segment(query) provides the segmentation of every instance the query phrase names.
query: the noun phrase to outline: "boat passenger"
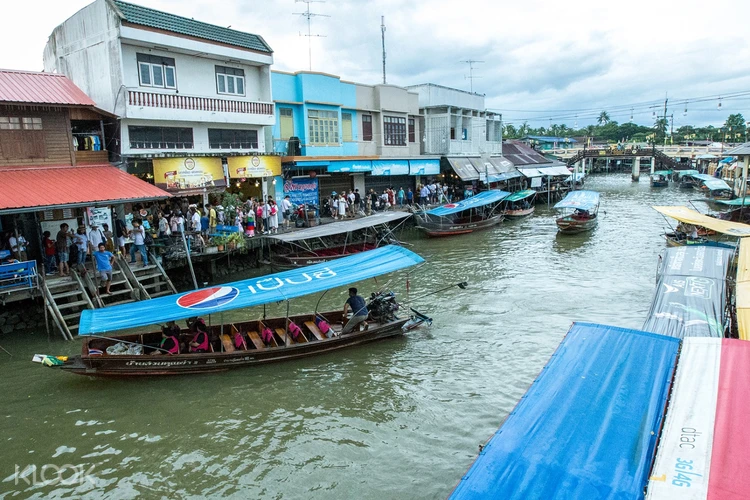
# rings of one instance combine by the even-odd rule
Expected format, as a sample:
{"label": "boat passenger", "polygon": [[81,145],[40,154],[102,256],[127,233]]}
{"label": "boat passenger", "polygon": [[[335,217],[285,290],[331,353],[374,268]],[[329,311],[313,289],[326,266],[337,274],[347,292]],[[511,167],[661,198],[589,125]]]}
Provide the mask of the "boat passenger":
{"label": "boat passenger", "polygon": [[192,340],[189,344],[190,352],[197,353],[204,353],[209,351],[209,338],[205,322],[200,318],[191,325],[191,330],[194,325],[196,332]]}
{"label": "boat passenger", "polygon": [[159,348],[151,353],[151,355],[160,355],[164,354],[169,355],[175,355],[180,354],[179,343],[178,338],[172,334],[172,332],[165,329],[166,327],[162,329],[162,339],[160,343]]}
{"label": "boat passenger", "polygon": [[366,321],[368,316],[368,310],[364,299],[356,293],[358,293],[357,288],[353,287],[349,289],[349,297],[344,305],[343,316],[345,317],[350,307],[352,311],[352,316],[344,327],[341,333],[344,334],[350,333],[353,329],[363,323],[366,329],[368,325]]}

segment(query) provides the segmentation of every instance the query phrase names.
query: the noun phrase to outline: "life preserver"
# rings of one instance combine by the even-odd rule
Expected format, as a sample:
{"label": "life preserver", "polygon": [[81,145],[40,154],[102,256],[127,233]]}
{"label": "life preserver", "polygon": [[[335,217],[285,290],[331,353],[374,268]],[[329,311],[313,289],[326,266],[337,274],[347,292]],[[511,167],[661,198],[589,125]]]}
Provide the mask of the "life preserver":
{"label": "life preserver", "polygon": [[302,331],[300,327],[293,322],[291,320],[288,327],[288,331],[291,335],[295,342],[301,333],[302,335]]}
{"label": "life preserver", "polygon": [[264,328],[261,333],[261,338],[263,342],[267,345],[271,343],[273,339],[273,333],[271,329],[269,328]]}
{"label": "life preserver", "polygon": [[161,344],[160,342],[160,347],[164,348],[163,347],[166,341],[171,339],[173,343],[171,347],[167,350],[168,355],[179,354],[179,343],[178,339],[174,336],[169,336],[167,337],[162,339]]}
{"label": "life preserver", "polygon": [[[208,335],[206,332],[198,331],[190,343],[199,343],[198,347],[191,346],[190,349],[191,352],[207,352],[209,347],[208,342]],[[202,340],[199,340],[202,335]]]}

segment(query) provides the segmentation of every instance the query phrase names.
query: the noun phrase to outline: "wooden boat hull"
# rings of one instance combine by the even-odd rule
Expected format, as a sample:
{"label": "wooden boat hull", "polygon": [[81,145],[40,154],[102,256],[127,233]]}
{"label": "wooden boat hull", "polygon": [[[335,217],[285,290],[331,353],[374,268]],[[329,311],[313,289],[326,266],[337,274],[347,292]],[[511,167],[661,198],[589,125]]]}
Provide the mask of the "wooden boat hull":
{"label": "wooden boat hull", "polygon": [[[82,355],[71,358],[62,365],[54,367],[74,374],[107,377],[135,377],[176,375],[218,372],[240,367],[298,359],[331,352],[399,335],[409,328],[410,318],[397,318],[386,323],[369,322],[369,329],[329,338],[319,338],[304,324],[312,319],[310,315],[289,318],[302,327],[304,335],[294,342],[289,335],[282,335],[285,318],[277,318],[262,320],[274,332],[274,346],[256,345],[248,333],[257,333],[259,321],[253,321],[224,326],[224,333],[228,334],[235,328],[242,333],[248,348],[227,352],[191,353],[171,355],[89,355],[89,348],[96,348],[106,352],[106,346],[115,344],[122,340],[144,344],[153,344],[155,339],[161,339],[160,332],[116,336],[107,338],[95,337],[86,340],[82,347]],[[321,314],[332,321],[332,325],[340,332],[344,320],[339,311]],[[211,337],[220,336],[221,326],[211,327]],[[212,346],[220,347],[222,342],[213,340]]]}
{"label": "wooden boat hull", "polygon": [[651,183],[651,187],[668,187],[669,183],[668,181],[656,181],[652,180]]}
{"label": "wooden boat hull", "polygon": [[576,219],[571,216],[557,218],[556,223],[560,232],[567,234],[575,234],[592,230],[596,227],[598,221],[596,217],[589,219],[582,220]]}
{"label": "wooden boat hull", "polygon": [[502,214],[496,216],[478,221],[449,223],[440,224],[439,222],[421,221],[420,220],[417,227],[430,237],[445,237],[471,233],[477,231],[488,229],[497,225],[504,219]]}
{"label": "wooden boat hull", "polygon": [[533,214],[535,210],[533,206],[527,209],[511,210],[506,210],[504,213],[505,217],[512,219],[518,219],[522,218],[527,217]]}
{"label": "wooden boat hull", "polygon": [[275,266],[286,268],[294,268],[301,267],[328,262],[333,260],[376,248],[376,245],[368,243],[366,244],[356,244],[345,247],[340,247],[288,254],[278,254],[274,256],[272,261]]}

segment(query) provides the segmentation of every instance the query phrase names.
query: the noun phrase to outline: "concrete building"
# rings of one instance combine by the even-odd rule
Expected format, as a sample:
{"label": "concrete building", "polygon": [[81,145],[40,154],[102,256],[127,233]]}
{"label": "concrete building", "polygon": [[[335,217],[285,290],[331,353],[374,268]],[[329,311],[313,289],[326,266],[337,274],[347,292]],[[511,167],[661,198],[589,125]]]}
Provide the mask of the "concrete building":
{"label": "concrete building", "polygon": [[[273,129],[274,151],[284,155],[284,167],[289,173],[288,177],[309,178],[310,172],[314,172],[320,195],[327,196],[333,191],[340,192],[358,188],[361,194],[373,188],[379,192],[390,186],[414,189],[419,177],[439,175],[439,158],[420,156],[420,140],[422,133],[419,116],[418,94],[394,85],[369,85],[343,81],[337,76],[321,73],[304,71],[293,73],[273,71],[271,77],[278,122]],[[304,184],[311,184],[306,178]]]}
{"label": "concrete building", "polygon": [[266,157],[266,130],[275,124],[275,116],[271,93],[270,67],[274,54],[262,37],[217,26],[117,0],[96,0],[59,25],[50,36],[44,52],[44,70],[66,75],[84,90],[102,109],[121,117],[116,146],[120,162],[132,173],[140,174],[171,191],[189,194],[226,187],[228,178],[262,177],[267,179],[280,174],[279,157]]}

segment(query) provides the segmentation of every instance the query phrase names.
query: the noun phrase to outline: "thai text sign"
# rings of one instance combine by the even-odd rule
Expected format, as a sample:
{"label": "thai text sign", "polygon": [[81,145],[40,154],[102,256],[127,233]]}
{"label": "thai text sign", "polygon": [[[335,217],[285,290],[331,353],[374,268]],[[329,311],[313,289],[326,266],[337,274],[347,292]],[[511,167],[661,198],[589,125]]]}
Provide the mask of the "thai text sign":
{"label": "thai text sign", "polygon": [[227,186],[221,159],[217,157],[188,157],[186,158],[161,158],[153,160],[154,179],[156,186],[171,192],[200,188],[222,188]]}
{"label": "thai text sign", "polygon": [[284,196],[290,195],[290,200],[294,205],[309,204],[318,205],[318,179],[314,178],[297,178],[284,181]]}
{"label": "thai text sign", "polygon": [[249,178],[268,177],[277,176],[281,175],[281,160],[279,156],[235,156],[227,158],[229,177],[233,179]]}

